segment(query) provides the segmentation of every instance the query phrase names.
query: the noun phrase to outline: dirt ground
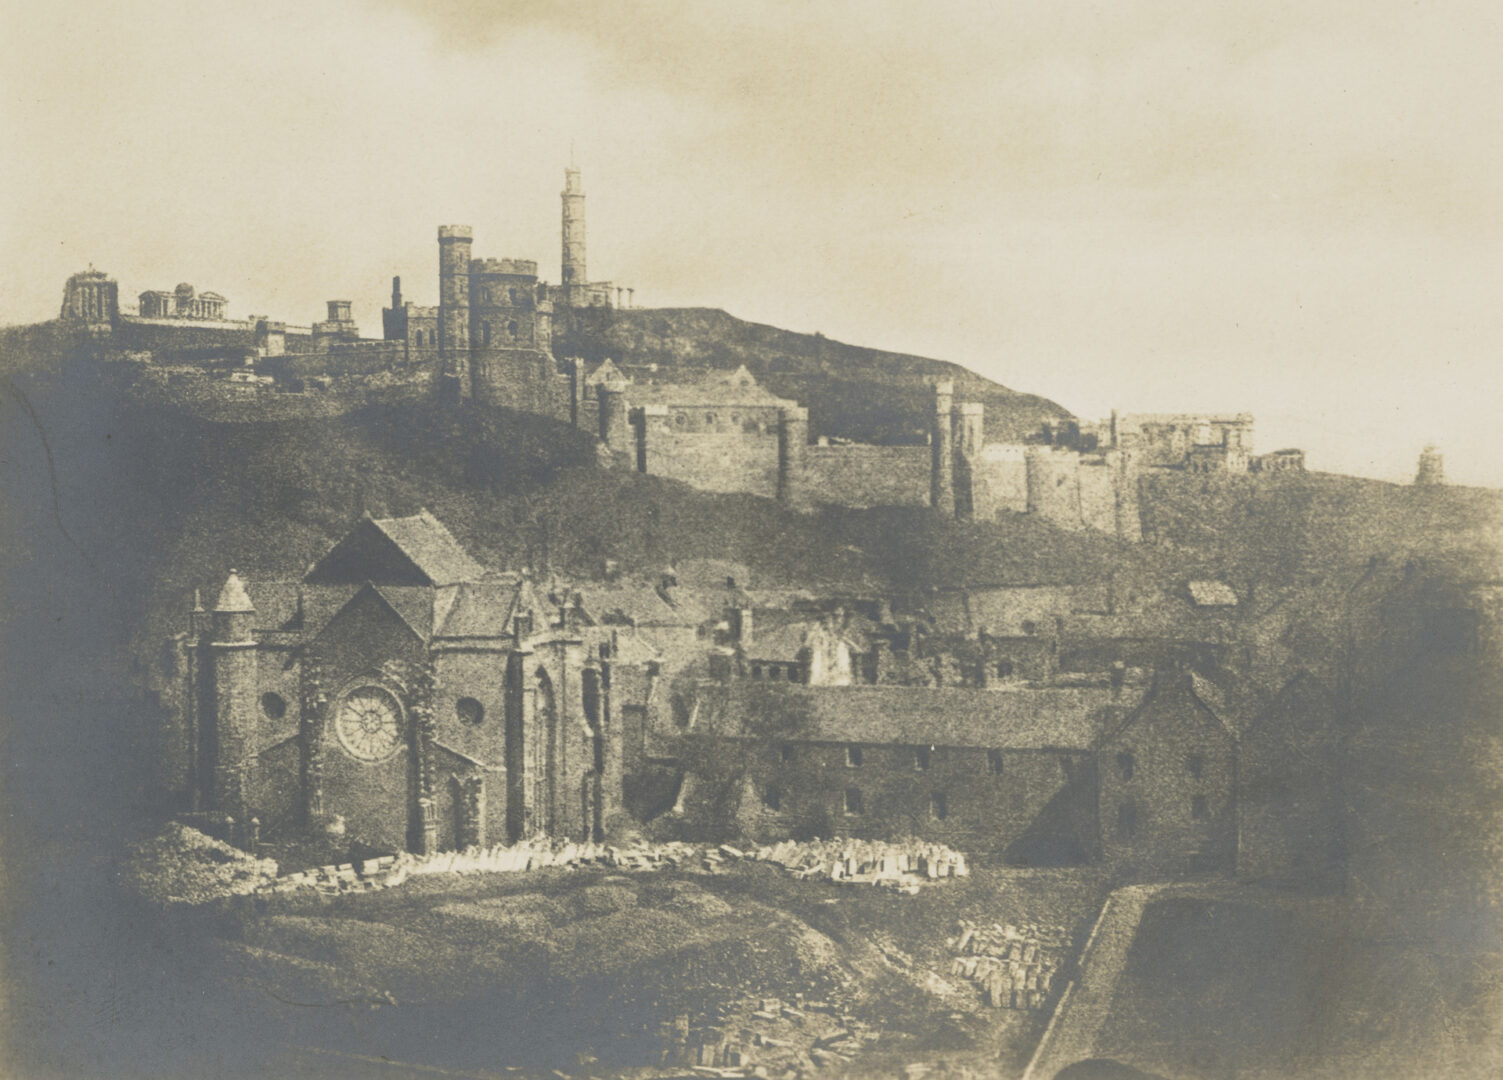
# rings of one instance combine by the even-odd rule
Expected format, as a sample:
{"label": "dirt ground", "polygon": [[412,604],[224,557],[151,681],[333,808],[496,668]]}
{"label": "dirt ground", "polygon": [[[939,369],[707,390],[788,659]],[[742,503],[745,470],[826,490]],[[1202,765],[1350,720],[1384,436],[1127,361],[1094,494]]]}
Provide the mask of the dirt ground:
{"label": "dirt ground", "polygon": [[1106,893],[1099,871],[974,868],[970,877],[933,883],[911,896],[869,886],[796,879],[775,866],[746,861],[714,872],[551,869],[518,874],[432,875],[385,891],[330,897],[304,891],[266,899],[234,898],[189,918],[201,975],[231,987],[254,1009],[270,1009],[290,1051],[289,1072],[326,1073],[342,1061],[358,1073],[401,1075],[402,1065],[480,1075],[644,1077],[693,1075],[697,1063],[780,1076],[907,1075],[993,1076],[1019,1074],[1048,1014],[986,1005],[976,984],[950,973],[959,923],[1035,923],[1059,927],[1079,943]]}

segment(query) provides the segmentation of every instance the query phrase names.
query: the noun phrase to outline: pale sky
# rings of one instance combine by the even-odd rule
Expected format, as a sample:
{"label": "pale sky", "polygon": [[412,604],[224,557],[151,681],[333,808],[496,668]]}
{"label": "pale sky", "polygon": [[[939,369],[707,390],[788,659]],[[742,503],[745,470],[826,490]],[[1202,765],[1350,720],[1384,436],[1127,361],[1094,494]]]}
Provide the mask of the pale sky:
{"label": "pale sky", "polygon": [[326,298],[352,299],[363,331],[376,337],[391,275],[401,273],[408,299],[436,304],[437,225],[473,224],[476,255],[533,258],[557,281],[559,190],[572,143],[588,195],[590,276],[635,286],[639,306],[719,306],[741,317],[861,344],[953,360],[1015,388],[1047,395],[1086,418],[1121,411],[1253,411],[1259,450],[1305,446],[1312,467],[1406,481],[1424,442],[1440,444],[1451,480],[1503,487],[1496,412],[1503,403],[1503,8],[1493,2],[1211,2],[782,3],[345,0],[285,2],[0,0],[0,322],[54,318],[66,276],[91,264],[116,276],[124,299],[184,281],[228,295],[232,317],[261,313],[303,324],[322,317]]}

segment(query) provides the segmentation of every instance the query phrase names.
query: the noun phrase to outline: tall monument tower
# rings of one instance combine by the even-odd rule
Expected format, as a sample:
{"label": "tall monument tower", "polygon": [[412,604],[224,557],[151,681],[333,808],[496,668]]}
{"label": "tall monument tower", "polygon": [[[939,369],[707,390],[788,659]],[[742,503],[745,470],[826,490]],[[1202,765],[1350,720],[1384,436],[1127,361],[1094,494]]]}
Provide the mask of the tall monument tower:
{"label": "tall monument tower", "polygon": [[586,266],[585,200],[579,169],[571,163],[565,170],[565,187],[561,193],[562,207],[562,239],[561,282],[566,300],[570,305],[579,301],[578,290],[588,282]]}

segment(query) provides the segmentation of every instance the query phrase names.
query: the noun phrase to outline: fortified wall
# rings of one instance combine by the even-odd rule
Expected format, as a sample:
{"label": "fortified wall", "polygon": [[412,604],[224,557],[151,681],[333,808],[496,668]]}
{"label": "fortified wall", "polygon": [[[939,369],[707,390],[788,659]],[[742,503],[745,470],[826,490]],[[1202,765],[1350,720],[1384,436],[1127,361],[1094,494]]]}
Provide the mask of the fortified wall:
{"label": "fortified wall", "polygon": [[886,506],[928,506],[964,520],[992,520],[1002,511],[1034,513],[1065,528],[1089,528],[1133,540],[1140,539],[1135,458],[1129,450],[1116,447],[1088,454],[1064,446],[984,443],[984,405],[955,402],[951,381],[936,383],[927,445],[810,444],[807,409],[764,390],[744,367],[732,372],[712,372],[690,383],[636,385],[608,361],[581,380],[586,400],[576,406],[575,417],[594,414],[602,442],[641,472],[682,481],[703,490],[746,493],[775,498],[801,509],[823,503],[859,508]]}

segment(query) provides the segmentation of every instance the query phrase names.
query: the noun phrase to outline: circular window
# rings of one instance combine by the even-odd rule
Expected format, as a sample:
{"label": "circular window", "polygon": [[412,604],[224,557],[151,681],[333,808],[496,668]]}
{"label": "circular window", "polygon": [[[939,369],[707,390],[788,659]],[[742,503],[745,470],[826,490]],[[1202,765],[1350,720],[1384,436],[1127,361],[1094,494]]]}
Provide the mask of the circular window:
{"label": "circular window", "polygon": [[369,762],[382,761],[394,754],[402,744],[402,717],[400,705],[392,694],[376,686],[366,686],[354,690],[345,697],[336,716],[335,729],[338,740],[345,750],[358,760]]}
{"label": "circular window", "polygon": [[456,714],[459,720],[467,724],[476,725],[480,724],[484,717],[484,708],[478,700],[468,697],[462,697],[456,703]]}
{"label": "circular window", "polygon": [[261,708],[265,716],[274,720],[284,718],[288,705],[283,697],[273,692],[266,692],[260,699]]}

